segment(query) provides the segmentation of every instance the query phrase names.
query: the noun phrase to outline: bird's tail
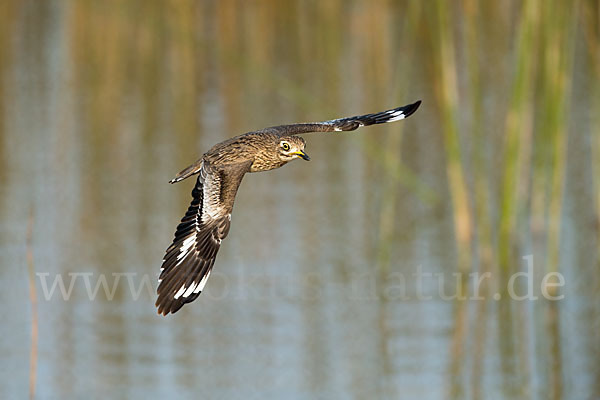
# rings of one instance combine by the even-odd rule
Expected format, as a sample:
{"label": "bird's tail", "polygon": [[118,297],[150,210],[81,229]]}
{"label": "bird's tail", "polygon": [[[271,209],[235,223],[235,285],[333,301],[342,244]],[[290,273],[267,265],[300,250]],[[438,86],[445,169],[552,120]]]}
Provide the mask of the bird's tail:
{"label": "bird's tail", "polygon": [[200,171],[202,167],[202,159],[199,159],[191,165],[187,167],[178,173],[174,178],[169,181],[171,184],[179,182],[187,178],[200,172]]}

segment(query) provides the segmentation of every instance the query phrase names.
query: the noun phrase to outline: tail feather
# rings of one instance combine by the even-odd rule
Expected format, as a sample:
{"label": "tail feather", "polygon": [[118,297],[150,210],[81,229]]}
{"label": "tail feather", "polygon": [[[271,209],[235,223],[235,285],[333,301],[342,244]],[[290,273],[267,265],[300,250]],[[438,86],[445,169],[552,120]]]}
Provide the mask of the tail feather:
{"label": "tail feather", "polygon": [[194,163],[181,171],[172,179],[168,182],[172,184],[179,182],[187,178],[200,172],[200,171],[202,167],[202,159],[199,159]]}

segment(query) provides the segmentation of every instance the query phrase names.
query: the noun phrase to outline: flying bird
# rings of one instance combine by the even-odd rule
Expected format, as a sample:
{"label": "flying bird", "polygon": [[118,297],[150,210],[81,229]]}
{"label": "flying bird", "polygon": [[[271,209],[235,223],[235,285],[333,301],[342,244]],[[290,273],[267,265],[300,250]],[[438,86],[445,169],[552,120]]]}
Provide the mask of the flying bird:
{"label": "flying bird", "polygon": [[406,118],[418,110],[421,100],[412,104],[377,113],[313,123],[304,123],[276,126],[243,134],[217,144],[191,165],[179,172],[169,183],[179,182],[193,175],[198,175],[192,194],[192,201],[186,213],[177,227],[172,244],[167,248],[160,272],[156,304],[159,314],[175,313],[185,304],[194,301],[202,292],[211,273],[217,253],[230,228],[231,215],[236,194],[242,179],[246,173],[267,171],[281,167],[294,159],[311,160],[305,151],[305,140],[299,134],[319,132],[352,131],[360,127],[396,121]]}

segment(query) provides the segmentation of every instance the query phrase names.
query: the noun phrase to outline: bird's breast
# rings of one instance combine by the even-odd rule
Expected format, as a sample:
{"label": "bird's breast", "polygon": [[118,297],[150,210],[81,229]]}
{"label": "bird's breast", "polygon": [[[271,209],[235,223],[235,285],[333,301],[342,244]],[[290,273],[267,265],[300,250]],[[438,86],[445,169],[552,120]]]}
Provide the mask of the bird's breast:
{"label": "bird's breast", "polygon": [[286,164],[286,162],[281,160],[277,157],[271,157],[262,153],[256,155],[253,163],[250,168],[250,172],[261,172],[270,170],[278,168]]}

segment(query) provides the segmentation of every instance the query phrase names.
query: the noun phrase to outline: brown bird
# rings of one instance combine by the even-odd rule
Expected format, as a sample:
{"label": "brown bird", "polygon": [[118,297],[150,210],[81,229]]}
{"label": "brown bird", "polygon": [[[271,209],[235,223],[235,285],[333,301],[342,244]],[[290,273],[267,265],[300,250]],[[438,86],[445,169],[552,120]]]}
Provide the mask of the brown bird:
{"label": "brown bird", "polygon": [[157,292],[158,296],[156,304],[159,314],[175,313],[185,304],[194,301],[204,288],[209,277],[222,241],[229,232],[232,210],[237,191],[243,177],[248,172],[260,172],[278,168],[297,158],[311,160],[305,152],[305,139],[296,135],[305,133],[316,132],[351,131],[363,126],[385,123],[403,119],[414,113],[422,101],[418,101],[412,104],[382,112],[315,123],[306,123],[276,126],[240,135],[215,145],[199,159],[176,175],[169,183],[176,183],[198,173],[197,181],[192,193],[193,200],[177,228],[173,242],[167,249],[163,260]]}

